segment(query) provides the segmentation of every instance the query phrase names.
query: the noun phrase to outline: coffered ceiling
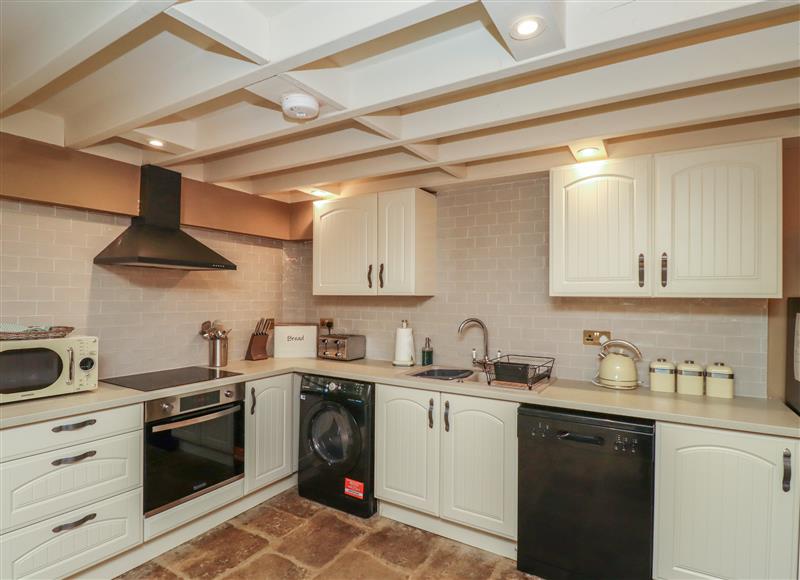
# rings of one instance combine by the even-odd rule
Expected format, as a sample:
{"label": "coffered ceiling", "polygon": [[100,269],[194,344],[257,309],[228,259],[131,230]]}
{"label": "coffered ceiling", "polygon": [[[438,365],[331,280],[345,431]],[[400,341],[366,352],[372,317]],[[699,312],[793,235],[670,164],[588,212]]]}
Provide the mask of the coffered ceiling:
{"label": "coffered ceiling", "polygon": [[[552,159],[561,159],[577,141],[619,139],[712,123],[729,124],[779,118],[796,133],[800,95],[800,4],[795,1],[526,1],[462,0],[372,1],[102,0],[65,2],[1,0],[0,109],[4,131],[134,163],[155,163],[176,169],[191,177],[289,201],[303,200],[313,188],[345,194],[391,187],[432,186],[521,172]],[[295,91],[312,95],[321,104],[318,117],[304,122],[287,118],[280,109],[281,96]],[[537,17],[540,34],[526,40],[512,38],[513,24],[526,17]]]}

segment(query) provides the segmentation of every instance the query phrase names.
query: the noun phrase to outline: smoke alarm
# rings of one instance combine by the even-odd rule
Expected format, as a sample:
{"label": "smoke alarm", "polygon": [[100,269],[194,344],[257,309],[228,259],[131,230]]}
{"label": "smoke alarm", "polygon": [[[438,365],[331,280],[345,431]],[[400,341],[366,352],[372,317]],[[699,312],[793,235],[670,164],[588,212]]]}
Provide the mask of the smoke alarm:
{"label": "smoke alarm", "polygon": [[319,112],[319,103],[313,96],[302,93],[290,93],[282,96],[281,101],[282,109],[285,115],[290,118],[304,120],[311,119],[317,116]]}

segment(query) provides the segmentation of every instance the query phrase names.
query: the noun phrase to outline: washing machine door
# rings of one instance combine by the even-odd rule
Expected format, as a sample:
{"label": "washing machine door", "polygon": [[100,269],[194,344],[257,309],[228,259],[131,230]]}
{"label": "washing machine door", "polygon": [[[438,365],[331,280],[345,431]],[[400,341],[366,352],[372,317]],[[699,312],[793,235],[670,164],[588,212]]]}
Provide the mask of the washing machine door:
{"label": "washing machine door", "polygon": [[350,471],[357,463],[362,452],[362,439],[359,427],[353,415],[341,404],[331,401],[324,401],[319,403],[308,413],[306,424],[303,431],[308,450],[313,456],[315,463],[323,462],[330,470],[343,473]]}

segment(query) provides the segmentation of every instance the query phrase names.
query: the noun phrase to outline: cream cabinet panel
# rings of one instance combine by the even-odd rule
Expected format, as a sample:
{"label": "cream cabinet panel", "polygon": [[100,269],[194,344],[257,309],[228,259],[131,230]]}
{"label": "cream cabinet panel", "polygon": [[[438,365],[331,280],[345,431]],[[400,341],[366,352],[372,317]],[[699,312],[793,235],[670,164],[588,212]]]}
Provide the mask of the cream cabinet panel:
{"label": "cream cabinet panel", "polygon": [[435,289],[436,265],[436,201],[433,195],[417,189],[406,189],[395,191],[378,193],[378,294],[399,295],[416,295],[433,294]]}
{"label": "cream cabinet panel", "polygon": [[245,383],[247,394],[245,412],[245,494],[282,478],[292,473],[293,425],[293,396],[292,375],[288,374]]}
{"label": "cream cabinet panel", "polygon": [[135,432],[103,439],[4,463],[0,467],[0,531],[5,532],[42,519],[48,518],[113,495],[141,486],[142,431]]}
{"label": "cream cabinet panel", "polygon": [[318,295],[373,295],[377,293],[377,240],[378,204],[376,195],[365,195],[328,201],[319,201],[314,203],[313,252],[313,294]]}
{"label": "cream cabinet panel", "polygon": [[655,250],[661,266],[653,269],[656,296],[780,297],[781,293],[781,140],[770,140],[655,155],[656,203],[656,219]]}
{"label": "cream cabinet panel", "polygon": [[800,496],[797,478],[799,463],[800,444],[798,440],[705,428],[659,423],[657,429],[656,529],[654,573],[657,578],[785,579],[797,577],[798,527],[800,520]]}
{"label": "cream cabinet panel", "polygon": [[124,551],[142,542],[142,490],[138,489],[0,536],[0,578],[7,580],[27,578],[63,578]]}
{"label": "cream cabinet panel", "polygon": [[442,394],[442,446],[442,468],[441,517],[515,540],[517,531],[517,403],[446,394]]}
{"label": "cream cabinet panel", "polygon": [[436,515],[439,510],[439,496],[440,394],[436,392],[382,385],[378,385],[376,394],[375,457],[376,496],[380,499]]}
{"label": "cream cabinet panel", "polygon": [[646,295],[651,293],[651,282],[645,271],[654,258],[650,254],[651,156],[585,163],[553,169],[550,174],[551,182],[550,295]]}

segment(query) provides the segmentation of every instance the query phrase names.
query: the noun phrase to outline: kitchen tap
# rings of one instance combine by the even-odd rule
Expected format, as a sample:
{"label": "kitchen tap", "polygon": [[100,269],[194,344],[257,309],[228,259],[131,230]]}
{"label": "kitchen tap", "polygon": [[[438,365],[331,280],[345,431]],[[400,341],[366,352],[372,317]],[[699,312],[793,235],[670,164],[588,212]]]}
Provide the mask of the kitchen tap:
{"label": "kitchen tap", "polygon": [[472,357],[473,359],[473,364],[476,365],[479,363],[485,363],[489,361],[488,331],[487,327],[483,321],[477,318],[472,317],[466,319],[460,323],[458,330],[459,335],[463,332],[464,328],[471,324],[475,324],[480,326],[483,332],[483,338],[484,354],[483,359],[479,360],[478,361],[475,349],[473,349]]}

